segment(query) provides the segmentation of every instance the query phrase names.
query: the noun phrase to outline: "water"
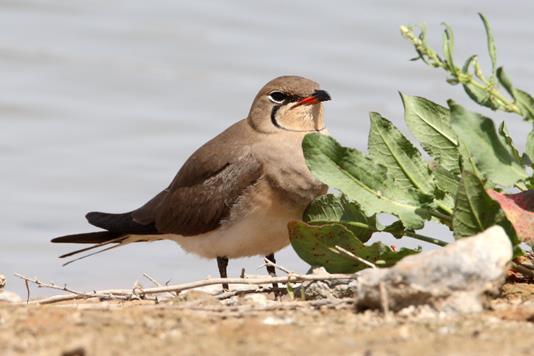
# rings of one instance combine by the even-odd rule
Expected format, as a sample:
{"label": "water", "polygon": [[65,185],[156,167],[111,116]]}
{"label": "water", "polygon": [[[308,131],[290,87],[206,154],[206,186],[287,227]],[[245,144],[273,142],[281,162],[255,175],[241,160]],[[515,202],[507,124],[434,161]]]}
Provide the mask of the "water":
{"label": "water", "polygon": [[[440,21],[446,21],[455,28],[458,59],[476,52],[487,66],[484,33],[476,12],[484,12],[493,24],[501,62],[516,85],[533,93],[534,76],[531,15],[534,3],[523,1],[470,1],[453,0],[441,3],[422,1],[339,1],[334,3],[302,1],[201,1],[28,1],[0,1],[0,212],[2,227],[0,235],[0,273],[7,275],[10,288],[23,293],[23,283],[11,276],[15,271],[83,289],[130,286],[146,272],[161,280],[188,281],[218,274],[215,264],[184,253],[172,241],[125,247],[62,268],[57,256],[71,247],[48,243],[53,236],[91,230],[82,216],[91,209],[118,212],[134,209],[167,185],[186,158],[201,144],[246,114],[258,89],[271,78],[284,74],[299,74],[318,81],[334,98],[325,105],[329,131],[343,143],[365,150],[369,125],[368,111],[379,111],[406,132],[397,90],[443,102],[447,97],[469,104],[461,89],[444,84],[444,73],[407,60],[415,53],[399,35],[399,25],[427,21],[434,45],[439,48],[441,34]],[[529,127],[513,116],[492,115],[506,119],[521,148]],[[230,274],[236,275],[243,266],[253,275],[261,261],[260,257],[231,261]],[[301,272],[307,268],[288,248],[277,256],[282,265]],[[426,231],[444,236],[450,234],[434,226]]]}

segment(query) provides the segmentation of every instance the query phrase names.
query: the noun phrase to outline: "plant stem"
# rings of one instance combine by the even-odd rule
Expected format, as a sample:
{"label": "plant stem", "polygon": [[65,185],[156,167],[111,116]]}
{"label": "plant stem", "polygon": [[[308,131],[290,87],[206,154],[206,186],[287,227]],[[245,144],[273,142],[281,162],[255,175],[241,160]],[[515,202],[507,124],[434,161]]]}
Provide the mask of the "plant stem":
{"label": "plant stem", "polygon": [[427,57],[427,58],[432,66],[441,68],[450,73],[456,80],[464,85],[469,84],[486,92],[491,97],[495,99],[500,103],[499,107],[503,110],[509,112],[513,112],[521,115],[521,111],[514,102],[505,97],[496,89],[495,85],[490,82],[483,77],[481,79],[482,83],[474,79],[474,76],[465,72],[460,68],[456,66],[452,67],[438,56],[435,51],[413,33],[411,26],[401,26],[401,35],[412,43],[421,58]]}
{"label": "plant stem", "polygon": [[527,267],[523,265],[513,262],[512,263],[512,268],[526,276],[530,278],[534,278],[534,271]]}
{"label": "plant stem", "polygon": [[448,243],[444,241],[438,239],[423,235],[410,231],[405,231],[404,234],[409,237],[422,241],[438,245],[439,246],[446,246]]}
{"label": "plant stem", "polygon": [[522,191],[526,191],[528,190],[527,186],[523,183],[522,182],[518,182],[514,184],[514,188],[515,187],[520,190]]}
{"label": "plant stem", "polygon": [[437,201],[437,205],[441,210],[445,211],[448,215],[452,216],[453,214],[453,210],[448,207],[448,206],[443,203],[439,201]]}
{"label": "plant stem", "polygon": [[[452,216],[450,215],[444,214],[438,211],[434,210],[428,210],[428,212],[430,215],[442,220],[449,222],[452,222]],[[451,213],[452,215],[452,210]]]}

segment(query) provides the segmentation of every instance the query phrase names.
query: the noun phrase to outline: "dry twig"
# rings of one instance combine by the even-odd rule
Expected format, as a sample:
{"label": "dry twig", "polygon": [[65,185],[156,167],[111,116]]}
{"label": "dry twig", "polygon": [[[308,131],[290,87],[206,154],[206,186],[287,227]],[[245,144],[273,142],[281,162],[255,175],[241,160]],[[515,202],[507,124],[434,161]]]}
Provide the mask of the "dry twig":
{"label": "dry twig", "polygon": [[377,268],[376,265],[362,258],[343,248],[335,244],[334,249],[343,254],[349,257],[366,265],[372,268]]}
{"label": "dry twig", "polygon": [[272,266],[286,273],[287,274],[293,274],[295,273],[291,271],[286,268],[275,263],[268,259],[269,258],[264,257],[264,264],[257,268],[259,268],[267,266]]}
{"label": "dry twig", "polygon": [[[154,278],[148,274],[147,273],[143,273],[143,276],[149,280],[153,283],[158,287],[162,287],[163,285]],[[173,297],[179,296],[178,295],[178,293],[174,292],[169,292],[169,294]]]}
{"label": "dry twig", "polygon": [[281,277],[227,278],[211,278],[189,283],[149,288],[121,289],[114,289],[90,292],[88,293],[76,291],[66,287],[66,284],[63,288],[52,283],[44,283],[35,278],[29,278],[19,274],[15,274],[15,276],[24,280],[35,284],[41,288],[49,288],[64,291],[70,294],[55,296],[37,300],[29,301],[29,303],[36,304],[47,304],[70,300],[96,298],[104,299],[127,300],[143,298],[148,295],[171,292],[178,292],[210,285],[214,285],[226,283],[230,284],[249,285],[262,285],[267,284],[327,280],[348,280],[355,279],[357,275],[349,274],[309,275],[304,275],[292,274],[287,276]]}

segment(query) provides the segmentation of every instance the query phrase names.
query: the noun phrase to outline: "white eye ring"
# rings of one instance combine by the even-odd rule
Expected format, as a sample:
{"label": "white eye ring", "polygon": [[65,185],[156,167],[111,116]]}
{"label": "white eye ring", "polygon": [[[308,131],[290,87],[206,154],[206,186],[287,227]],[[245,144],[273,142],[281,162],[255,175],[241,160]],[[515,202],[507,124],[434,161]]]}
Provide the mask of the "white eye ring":
{"label": "white eye ring", "polygon": [[280,104],[284,102],[287,98],[287,95],[282,92],[278,91],[274,91],[269,94],[269,100],[273,102],[273,103]]}

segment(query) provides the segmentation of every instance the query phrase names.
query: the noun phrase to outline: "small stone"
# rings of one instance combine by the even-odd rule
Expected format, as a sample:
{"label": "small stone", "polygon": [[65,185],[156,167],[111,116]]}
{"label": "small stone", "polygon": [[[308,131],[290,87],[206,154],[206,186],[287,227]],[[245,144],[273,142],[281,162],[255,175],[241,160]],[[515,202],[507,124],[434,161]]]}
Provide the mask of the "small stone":
{"label": "small stone", "polygon": [[[443,248],[434,250],[411,256],[405,258],[391,268],[379,269],[370,269],[360,272],[355,288],[356,300],[356,308],[361,309],[381,309],[384,298],[388,300],[389,309],[395,311],[411,306],[430,305],[435,309],[448,314],[457,313],[476,312],[482,310],[482,296],[485,292],[496,290],[504,281],[505,273],[508,263],[512,257],[512,248],[509,238],[500,226],[494,226],[479,234],[471,237],[459,240]],[[385,296],[381,296],[381,290],[385,292]]]}
{"label": "small stone", "polygon": [[[307,282],[304,282],[301,287],[304,292],[304,296],[305,300],[310,300],[325,299],[334,298],[332,291],[328,284],[324,281],[311,281]],[[296,294],[300,296],[301,289],[296,290]]]}
{"label": "small stone", "polygon": [[85,356],[86,354],[86,352],[84,348],[82,347],[77,347],[72,349],[63,351],[61,354],[63,356]]}
{"label": "small stone", "polygon": [[[305,300],[312,300],[336,298],[342,298],[353,297],[354,293],[355,281],[341,280],[326,280],[322,281],[308,281],[303,283],[301,287],[296,288],[295,295],[300,297],[303,293]],[[328,275],[329,273],[322,267],[312,267],[307,274],[320,275]]]}
{"label": "small stone", "polygon": [[6,279],[4,275],[0,274],[0,289],[4,288],[6,284]]}
{"label": "small stone", "polygon": [[288,325],[294,323],[294,319],[287,317],[269,316],[264,319],[263,319],[262,323],[265,325],[270,325],[274,326],[281,325]]}

